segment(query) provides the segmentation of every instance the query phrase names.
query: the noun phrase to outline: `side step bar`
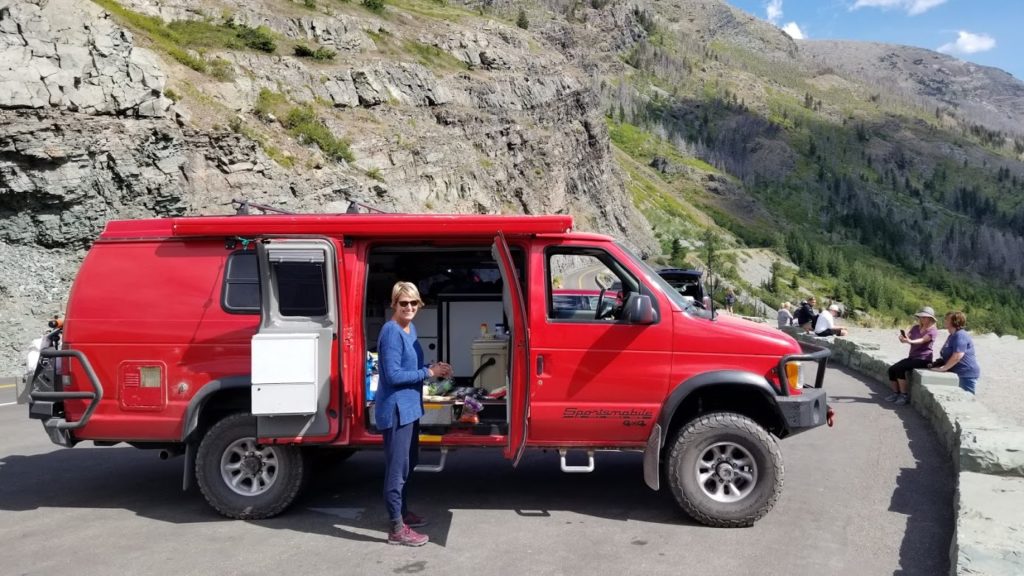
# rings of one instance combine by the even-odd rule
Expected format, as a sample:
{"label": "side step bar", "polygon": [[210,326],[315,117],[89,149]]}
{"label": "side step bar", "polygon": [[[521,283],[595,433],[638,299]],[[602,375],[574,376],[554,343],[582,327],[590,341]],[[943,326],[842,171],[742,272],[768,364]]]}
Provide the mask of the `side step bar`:
{"label": "side step bar", "polygon": [[415,472],[421,472],[438,473],[443,471],[445,466],[448,453],[448,447],[441,447],[440,450],[441,455],[438,464],[434,465],[426,464],[418,464],[414,469]]}
{"label": "side step bar", "polygon": [[568,465],[566,461],[567,449],[559,449],[560,461],[560,468],[563,473],[589,473],[595,470],[594,450],[587,450],[588,464],[584,466],[578,465]]}

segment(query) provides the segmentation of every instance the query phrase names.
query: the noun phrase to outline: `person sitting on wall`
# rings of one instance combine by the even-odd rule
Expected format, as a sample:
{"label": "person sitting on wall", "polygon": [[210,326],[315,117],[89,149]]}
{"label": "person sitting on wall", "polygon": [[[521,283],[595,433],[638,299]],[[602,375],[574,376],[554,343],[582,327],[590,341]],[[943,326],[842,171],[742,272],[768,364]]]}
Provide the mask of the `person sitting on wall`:
{"label": "person sitting on wall", "polygon": [[934,342],[938,335],[933,308],[926,306],[915,314],[918,322],[908,332],[901,330],[898,337],[900,342],[910,345],[908,357],[897,362],[888,368],[888,374],[894,392],[884,399],[902,406],[909,402],[908,393],[907,373],[911,370],[928,367],[932,360]]}
{"label": "person sitting on wall", "polygon": [[966,315],[961,311],[947,313],[945,317],[945,327],[949,331],[949,335],[940,352],[940,358],[931,364],[933,370],[944,372],[948,371],[957,374],[960,388],[975,395],[977,382],[980,375],[980,367],[978,363],[972,338],[966,330]]}
{"label": "person sitting on wall", "polygon": [[796,315],[796,323],[806,332],[812,332],[817,319],[817,314],[814,308],[817,300],[812,296],[805,301],[802,301]]}
{"label": "person sitting on wall", "polygon": [[815,335],[823,337],[834,336],[846,336],[847,332],[846,328],[835,325],[834,316],[838,314],[840,308],[835,304],[830,304],[827,310],[824,310],[819,314],[814,326],[814,331]]}
{"label": "person sitting on wall", "polygon": [[778,311],[778,328],[783,328],[792,325],[794,321],[794,317],[790,310],[791,306],[790,302],[782,302],[780,309]]}

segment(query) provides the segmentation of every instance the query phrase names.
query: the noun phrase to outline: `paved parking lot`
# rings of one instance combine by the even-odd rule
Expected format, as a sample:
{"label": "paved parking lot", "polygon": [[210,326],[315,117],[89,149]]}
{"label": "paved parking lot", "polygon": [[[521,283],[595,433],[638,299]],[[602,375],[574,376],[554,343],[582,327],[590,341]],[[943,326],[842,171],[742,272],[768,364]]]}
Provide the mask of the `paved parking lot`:
{"label": "paved parking lot", "polygon": [[198,492],[181,493],[181,459],[160,462],[156,454],[127,447],[96,448],[87,442],[73,449],[59,449],[48,442],[39,423],[27,420],[25,406],[14,406],[14,388],[0,388],[0,564],[3,574],[149,575],[164,574],[518,574],[585,574],[934,575],[947,573],[952,524],[953,470],[923,419],[910,408],[896,409],[879,401],[884,387],[831,368],[826,382],[839,416],[837,428],[815,430],[782,442],[786,471],[784,494],[772,512],[752,529],[712,529],[696,524],[681,513],[667,493],[651,493],[643,483],[639,454],[599,453],[596,473],[566,476],[558,470],[557,453],[528,453],[516,471],[497,453],[472,449],[451,454],[445,473],[414,475],[410,496],[414,510],[430,518],[430,545],[417,549],[386,546],[381,496],[382,458],[368,451],[320,473],[294,507],[276,520],[254,522],[228,521],[214,514]]}

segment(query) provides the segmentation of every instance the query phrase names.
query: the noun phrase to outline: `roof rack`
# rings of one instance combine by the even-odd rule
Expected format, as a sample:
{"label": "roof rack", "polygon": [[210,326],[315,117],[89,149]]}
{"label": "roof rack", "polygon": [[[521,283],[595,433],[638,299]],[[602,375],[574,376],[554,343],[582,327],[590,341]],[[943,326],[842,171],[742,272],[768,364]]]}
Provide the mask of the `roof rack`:
{"label": "roof rack", "polygon": [[235,207],[236,215],[249,215],[251,209],[259,210],[263,213],[294,214],[294,212],[283,209],[265,205],[252,202],[247,199],[242,199],[236,198],[231,200],[230,204]]}

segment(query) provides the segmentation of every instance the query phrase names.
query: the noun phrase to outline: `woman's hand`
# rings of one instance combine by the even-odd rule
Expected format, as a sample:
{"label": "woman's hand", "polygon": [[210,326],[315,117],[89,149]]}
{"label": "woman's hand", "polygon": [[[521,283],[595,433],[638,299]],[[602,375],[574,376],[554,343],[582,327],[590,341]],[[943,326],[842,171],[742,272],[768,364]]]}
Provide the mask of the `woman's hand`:
{"label": "woman's hand", "polygon": [[431,377],[448,378],[452,376],[452,367],[448,364],[443,362],[439,362],[427,367]]}

